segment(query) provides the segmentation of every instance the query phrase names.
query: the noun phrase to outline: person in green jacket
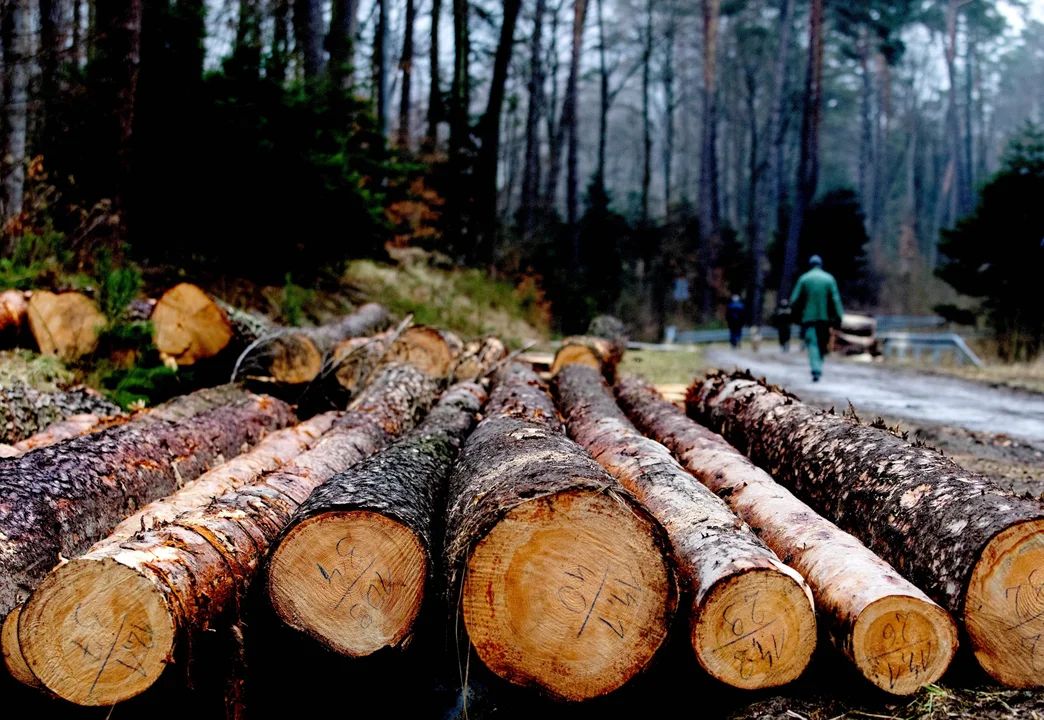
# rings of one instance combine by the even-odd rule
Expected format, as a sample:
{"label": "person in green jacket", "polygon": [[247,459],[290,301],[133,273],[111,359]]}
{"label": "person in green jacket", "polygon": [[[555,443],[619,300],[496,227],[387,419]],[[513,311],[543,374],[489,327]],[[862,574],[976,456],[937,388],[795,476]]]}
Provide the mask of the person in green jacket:
{"label": "person in green jacket", "polygon": [[843,309],[837,283],[834,277],[822,268],[823,263],[820,256],[814,254],[809,260],[809,270],[799,278],[790,299],[794,317],[800,319],[803,339],[807,348],[813,381],[818,382],[822,376],[823,359],[827,352],[831,327],[840,327]]}

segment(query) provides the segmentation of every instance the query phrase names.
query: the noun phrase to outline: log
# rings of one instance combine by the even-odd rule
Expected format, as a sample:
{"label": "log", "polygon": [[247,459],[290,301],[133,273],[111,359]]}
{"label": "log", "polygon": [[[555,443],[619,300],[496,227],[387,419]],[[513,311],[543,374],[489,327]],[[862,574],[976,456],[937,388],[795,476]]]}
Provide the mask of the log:
{"label": "log", "polygon": [[814,409],[782,391],[744,375],[713,375],[689,389],[688,414],[709,427],[720,428],[724,436],[780,482],[841,528],[853,534],[949,612],[966,630],[975,656],[984,669],[999,682],[1014,687],[1037,687],[1044,683],[1044,642],[1044,617],[1038,600],[1044,569],[1044,505],[1003,492],[986,477],[968,471],[932,449],[911,444],[880,425],[865,425],[853,417],[841,417]]}
{"label": "log", "polygon": [[564,433],[554,404],[536,375],[522,364],[512,363],[494,373],[492,394],[483,419],[463,447],[450,477],[446,556],[449,601],[463,615],[464,625],[479,658],[496,674],[518,685],[533,686],[555,698],[576,701],[602,695],[618,688],[646,667],[664,640],[676,600],[665,535],[661,527],[632,496]]}
{"label": "log", "polygon": [[563,368],[572,364],[580,364],[599,370],[611,383],[615,376],[616,367],[622,358],[624,349],[618,344],[611,340],[589,336],[567,337],[556,353],[551,369],[552,378]]}
{"label": "log", "polygon": [[433,378],[444,379],[450,375],[458,355],[453,349],[460,341],[453,336],[427,326],[409,326],[398,333],[389,331],[369,338],[350,338],[340,342],[334,352],[336,367],[333,376],[339,386],[350,394],[382,364],[404,362],[418,368]]}
{"label": "log", "polygon": [[399,646],[408,640],[425,596],[425,586],[432,572],[433,527],[436,517],[436,503],[445,497],[445,480],[458,448],[470,432],[487,394],[475,383],[461,383],[450,388],[420,426],[384,450],[320,485],[297,511],[270,555],[267,591],[277,615],[290,626],[314,638],[333,651],[352,657],[367,656],[382,648]]}
{"label": "log", "polygon": [[335,421],[319,443],[287,465],[201,507],[181,513],[171,522],[115,543],[108,542],[54,569],[25,604],[18,631],[22,654],[33,673],[53,694],[82,705],[111,705],[137,695],[155,683],[172,657],[179,637],[185,640],[226,620],[235,613],[271,543],[315,487],[379,449],[412,423],[436,399],[435,383],[413,367],[398,365],[385,368],[348,411]]}
{"label": "log", "polygon": [[483,377],[508,355],[508,349],[503,342],[494,336],[490,336],[485,338],[468,342],[458,357],[452,373],[452,378],[457,381],[474,381]]}
{"label": "log", "polygon": [[864,545],[815,512],[719,436],[688,418],[683,410],[663,398],[652,386],[636,376],[624,375],[615,388],[621,407],[640,430],[664,444],[695,477],[726,502],[778,556],[806,579],[834,644],[872,684],[895,695],[908,695],[939,679],[951,661],[957,646],[957,627],[947,613]]}
{"label": "log", "polygon": [[81,293],[71,292],[56,294],[46,291],[35,291],[29,301],[27,308],[28,324],[41,354],[56,355],[66,361],[74,361],[93,351],[97,345],[100,333],[108,321],[93,301]]}
{"label": "log", "polygon": [[236,367],[241,365],[250,372],[266,374],[278,382],[292,385],[310,382],[318,377],[328,357],[332,356],[339,344],[349,339],[369,335],[386,328],[389,323],[388,311],[381,305],[369,303],[334,323],[308,328],[283,329],[279,328],[252,341],[240,357]]}
{"label": "log", "polygon": [[180,283],[167,291],[158,300],[150,318],[153,328],[153,342],[163,358],[171,358],[180,366],[191,366],[201,360],[214,357],[228,346],[233,337],[232,327],[224,312],[213,299],[197,286],[189,283]]}
{"label": "log", "polygon": [[24,685],[34,688],[41,688],[42,686],[26,663],[21,651],[17,636],[18,623],[22,607],[17,605],[7,615],[4,619],[0,631],[0,645],[5,665],[13,678]]}
{"label": "log", "polygon": [[68,390],[48,392],[21,385],[12,385],[0,388],[0,441],[9,444],[17,443],[45,430],[48,426],[76,415],[120,416],[121,410],[95,390],[83,387],[75,387]]}
{"label": "log", "polygon": [[6,538],[0,550],[0,615],[5,615],[23,599],[62,557],[74,557],[105,536],[119,521],[144,504],[166,495],[260,439],[266,433],[289,424],[294,418],[288,405],[270,398],[253,395],[231,385],[183,396],[121,425],[46,447],[0,463],[0,535]]}
{"label": "log", "polygon": [[37,448],[50,446],[71,438],[97,431],[125,422],[129,419],[126,415],[113,415],[101,416],[93,414],[79,414],[51,424],[38,433],[11,445],[5,444],[0,446],[0,456],[7,457],[16,457]]}
{"label": "log", "polygon": [[628,341],[628,337],[625,324],[616,317],[608,315],[599,315],[592,319],[586,332],[586,336],[601,338],[611,342],[618,357],[622,357],[626,350]]}
{"label": "log", "polygon": [[726,504],[680,466],[665,446],[640,434],[619,408],[610,389],[597,369],[575,364],[563,368],[555,378],[555,387],[570,435],[643,504],[668,532],[691,609],[689,616],[690,640],[700,665],[714,678],[738,688],[756,689],[780,686],[796,679],[806,669],[816,645],[816,622],[811,591],[798,573],[786,566]]}
{"label": "log", "polygon": [[8,290],[0,293],[0,337],[4,338],[4,345],[9,347],[22,331],[27,322],[28,305],[25,292],[18,290]]}

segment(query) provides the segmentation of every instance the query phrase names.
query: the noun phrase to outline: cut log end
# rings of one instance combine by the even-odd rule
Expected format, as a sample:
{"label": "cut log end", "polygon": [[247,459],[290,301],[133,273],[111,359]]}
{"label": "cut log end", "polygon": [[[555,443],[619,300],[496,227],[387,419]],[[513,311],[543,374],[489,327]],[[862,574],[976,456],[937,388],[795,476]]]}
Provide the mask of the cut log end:
{"label": "cut log end", "polygon": [[551,375],[555,376],[563,368],[569,365],[577,364],[590,367],[601,372],[602,366],[602,360],[595,351],[585,345],[564,345],[556,354],[551,369]]}
{"label": "cut log end", "polygon": [[428,566],[427,554],[414,534],[405,526],[383,515],[367,511],[333,511],[311,517],[296,526],[273,554],[269,575],[269,595],[276,611],[288,624],[307,633],[335,651],[353,657],[366,656],[384,647],[398,645],[408,638],[421,605]]}
{"label": "cut log end", "polygon": [[170,660],[175,638],[175,627],[171,612],[156,585],[134,570],[111,559],[95,560],[73,560],[53,570],[23,608],[18,627],[21,648],[27,665],[42,684],[59,697],[85,706],[108,706],[136,696],[152,685]]}
{"label": "cut log end", "polygon": [[397,359],[414,366],[431,376],[440,379],[446,377],[454,364],[456,354],[444,334],[432,328],[424,326],[414,326],[405,330],[394,343],[389,353],[389,358]]}
{"label": "cut log end", "polygon": [[21,605],[10,611],[4,620],[0,634],[0,645],[6,667],[13,678],[19,682],[30,687],[37,688],[41,687],[39,681],[26,663],[18,641],[18,623],[21,612]]}
{"label": "cut log end", "polygon": [[41,354],[57,355],[66,361],[74,361],[94,350],[98,342],[99,333],[106,323],[106,317],[89,298],[79,293],[71,292],[56,294],[46,291],[36,291],[28,303],[27,314],[30,328]]}
{"label": "cut log end", "polygon": [[150,319],[153,326],[155,346],[161,353],[174,359],[178,365],[191,365],[201,360],[215,356],[230,344],[233,335],[232,326],[219,305],[198,287],[188,283],[180,283],[166,292],[158,301]]}
{"label": "cut log end", "polygon": [[576,701],[603,695],[621,686],[647,665],[666,636],[668,616],[673,598],[669,569],[648,525],[625,504],[606,494],[573,490],[527,501],[511,510],[476,547],[470,559],[461,602],[466,628],[480,658],[495,673],[517,684],[535,686],[556,697]]}
{"label": "cut log end", "polygon": [[323,355],[312,340],[303,334],[292,333],[278,337],[273,343],[271,363],[269,369],[271,376],[277,381],[288,384],[297,384],[310,382],[318,376],[323,367]]}
{"label": "cut log end", "polygon": [[860,613],[852,633],[852,653],[857,668],[871,682],[887,692],[897,695],[909,695],[938,680],[950,664],[958,644],[956,625],[948,614],[937,605],[917,598],[903,595],[896,595],[883,598],[872,603]]}
{"label": "cut log end", "polygon": [[732,686],[744,689],[757,689],[781,686],[798,678],[808,665],[816,645],[816,620],[812,603],[801,584],[785,572],[763,569],[729,576],[711,589],[693,620],[691,638],[697,658],[710,675]]}
{"label": "cut log end", "polygon": [[1039,687],[1044,681],[1044,626],[1044,519],[1038,519],[1011,526],[994,537],[987,545],[971,573],[964,608],[964,618],[975,656],[983,667],[994,679],[1007,686],[1024,688]]}

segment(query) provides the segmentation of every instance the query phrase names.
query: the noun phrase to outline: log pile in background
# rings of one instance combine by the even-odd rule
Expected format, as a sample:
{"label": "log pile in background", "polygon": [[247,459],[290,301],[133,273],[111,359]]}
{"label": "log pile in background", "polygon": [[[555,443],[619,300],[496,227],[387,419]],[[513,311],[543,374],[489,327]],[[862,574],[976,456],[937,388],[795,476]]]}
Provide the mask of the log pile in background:
{"label": "log pile in background", "polygon": [[690,638],[698,661],[710,675],[734,687],[753,689],[780,686],[799,678],[809,662],[816,645],[816,622],[811,591],[799,574],[782,563],[757,535],[731,512],[726,504],[681,467],[665,446],[642,435],[622,412],[598,369],[571,363],[556,374],[555,387],[570,435],[626,488],[636,496],[668,532],[690,605]]}
{"label": "log pile in background", "polygon": [[110,705],[134,696],[151,686],[172,659],[176,640],[211,627],[224,612],[234,609],[255,575],[269,545],[316,486],[379,449],[416,420],[435,401],[436,382],[410,366],[395,365],[381,371],[370,386],[312,449],[296,457],[291,463],[209,503],[181,513],[168,524],[101,547],[52,571],[26,604],[18,624],[19,645],[32,672],[53,694],[83,705]]}
{"label": "log pile in background", "polygon": [[487,395],[477,383],[461,383],[450,388],[418,427],[384,450],[320,485],[297,511],[273,550],[269,562],[267,591],[275,611],[287,624],[311,636],[335,652],[354,657],[368,655],[384,647],[397,646],[408,639],[426,594],[424,589],[432,570],[432,552],[441,547],[433,538],[437,509],[444,506],[446,475],[459,446],[470,432]]}
{"label": "log pile in background", "polygon": [[716,374],[691,388],[688,412],[710,428],[721,429],[726,438],[823,515],[857,537],[963,623],[978,661],[993,678],[1013,687],[1036,687],[1044,684],[1044,616],[1040,599],[1041,579],[1044,575],[1044,505],[1000,491],[988,478],[965,470],[934,450],[910,444],[888,430],[818,410],[773,387],[744,375]]}
{"label": "log pile in background", "polygon": [[672,572],[665,558],[667,538],[657,522],[581,448],[565,436],[551,397],[532,371],[515,362],[496,371],[485,416],[462,449],[450,477],[446,548],[449,597],[453,607],[462,614],[467,634],[480,659],[495,673],[519,685],[534,686],[560,699],[581,700],[611,692],[646,667],[665,638],[675,602]]}
{"label": "log pile in background", "polygon": [[108,533],[123,518],[146,503],[169,494],[186,481],[194,479],[214,465],[236,455],[268,433],[293,422],[293,413],[285,403],[246,392],[231,385],[183,396],[121,425],[72,439],[0,462],[0,534],[7,539],[0,548],[0,616],[19,604],[61,557],[75,557]]}
{"label": "log pile in background", "polygon": [[9,385],[0,389],[0,442],[11,444],[17,443],[45,430],[49,425],[79,415],[94,415],[102,417],[118,417],[123,411],[96,391],[85,387],[77,387],[66,390],[47,391],[39,390],[23,385]]}
{"label": "log pile in background", "polygon": [[41,353],[47,355],[56,355],[66,361],[75,361],[93,351],[97,345],[101,330],[106,326],[107,319],[91,298],[77,292],[65,292],[58,294],[43,290],[33,292],[27,306],[27,315],[29,327]]}
{"label": "log pile in background", "polygon": [[481,378],[499,363],[507,357],[508,350],[505,344],[499,339],[493,336],[470,341],[465,345],[458,357],[452,373],[452,379],[456,381],[474,381]]}
{"label": "log pile in background", "polygon": [[651,385],[636,376],[624,375],[615,387],[620,405],[637,427],[669,448],[688,470],[728,504],[774,552],[805,578],[813,590],[817,608],[835,644],[870,682],[893,694],[907,695],[939,679],[955,653],[957,638],[956,627],[945,611],[852,536],[820,516],[719,436],[688,418],[683,410],[661,397]]}
{"label": "log pile in background", "polygon": [[552,376],[556,375],[561,369],[571,364],[582,364],[600,370],[611,384],[614,379],[617,366],[622,359],[627,347],[626,329],[621,320],[611,316],[604,315],[595,317],[591,322],[585,336],[567,337],[555,355],[550,371]]}
{"label": "log pile in background", "polygon": [[180,283],[167,291],[158,300],[150,317],[153,328],[153,342],[163,358],[169,358],[180,366],[191,366],[201,360],[213,357],[228,347],[233,338],[232,326],[221,307],[208,295],[195,285],[188,283]]}

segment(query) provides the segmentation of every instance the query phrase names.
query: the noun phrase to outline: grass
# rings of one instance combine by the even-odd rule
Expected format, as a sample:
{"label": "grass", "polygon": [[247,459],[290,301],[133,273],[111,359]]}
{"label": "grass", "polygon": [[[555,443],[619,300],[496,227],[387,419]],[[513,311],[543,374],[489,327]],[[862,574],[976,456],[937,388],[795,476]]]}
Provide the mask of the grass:
{"label": "grass", "polygon": [[704,373],[707,368],[701,347],[697,347],[692,351],[673,351],[631,350],[626,353],[620,367],[621,371],[639,374],[655,384],[691,384],[695,377]]}
{"label": "grass", "polygon": [[432,266],[428,258],[415,256],[393,265],[364,260],[351,262],[345,276],[346,283],[357,288],[370,300],[384,304],[392,313],[401,316],[412,314],[416,323],[448,329],[467,337],[495,334],[515,349],[530,341],[543,341],[549,337],[549,313],[539,288],[531,283],[516,285],[491,278],[481,270],[444,269]]}
{"label": "grass", "polygon": [[26,386],[43,391],[53,391],[70,386],[75,380],[74,373],[56,356],[40,355],[28,350],[14,350],[10,351],[0,351],[0,386]]}

